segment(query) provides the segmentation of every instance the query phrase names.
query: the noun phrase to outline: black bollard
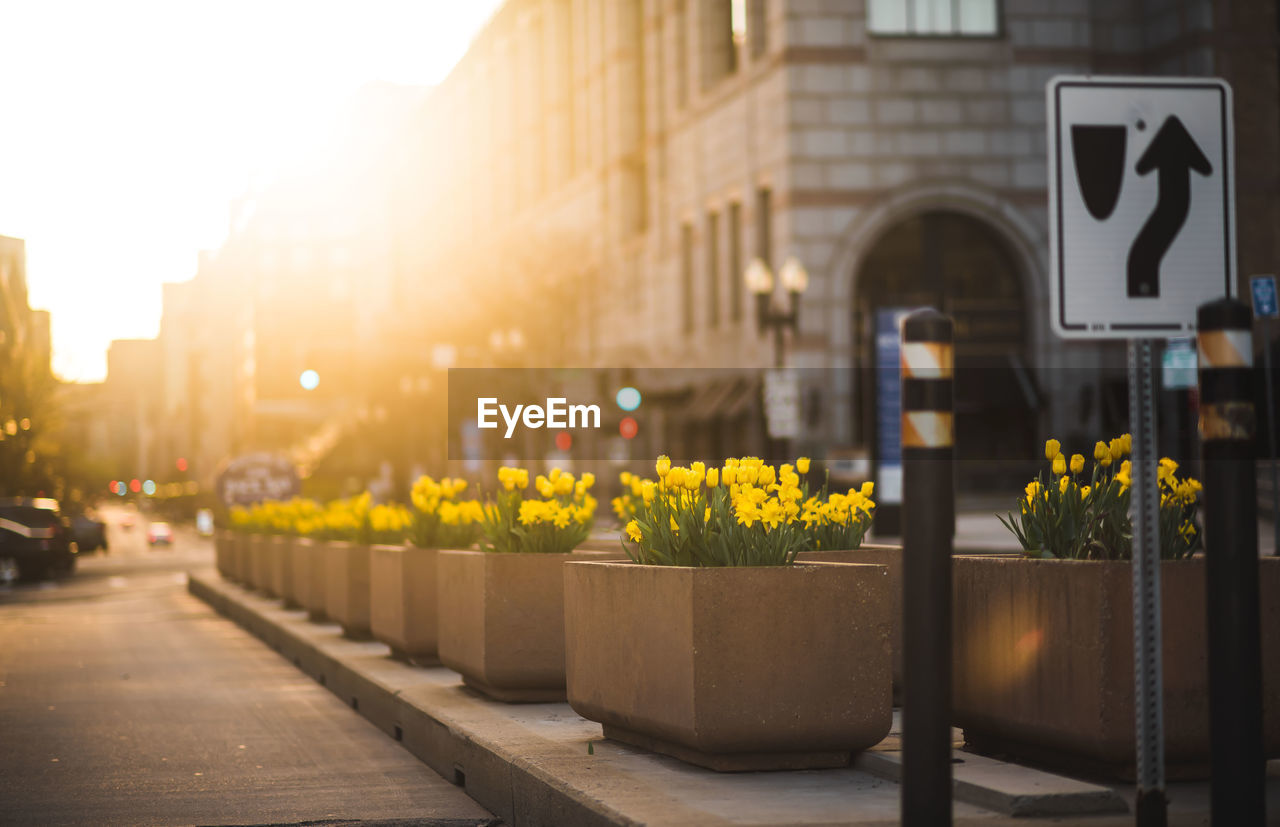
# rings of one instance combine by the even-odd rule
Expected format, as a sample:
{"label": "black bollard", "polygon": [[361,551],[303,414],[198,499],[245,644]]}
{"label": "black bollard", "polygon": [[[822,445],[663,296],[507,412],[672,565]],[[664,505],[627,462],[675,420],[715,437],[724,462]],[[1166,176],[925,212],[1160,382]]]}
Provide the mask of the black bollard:
{"label": "black bollard", "polygon": [[951,558],[954,532],[953,325],[950,318],[928,308],[905,317],[902,332],[902,416],[904,584],[903,619],[904,646],[901,813],[903,826],[912,827],[950,825],[952,817],[951,662],[952,586]]}
{"label": "black bollard", "polygon": [[1262,740],[1262,691],[1256,473],[1256,417],[1253,400],[1251,316],[1248,306],[1231,298],[1201,305],[1197,314],[1199,348],[1200,422],[1203,462],[1203,515],[1206,567],[1211,766],[1211,818],[1214,825],[1262,825],[1265,820],[1265,763]]}

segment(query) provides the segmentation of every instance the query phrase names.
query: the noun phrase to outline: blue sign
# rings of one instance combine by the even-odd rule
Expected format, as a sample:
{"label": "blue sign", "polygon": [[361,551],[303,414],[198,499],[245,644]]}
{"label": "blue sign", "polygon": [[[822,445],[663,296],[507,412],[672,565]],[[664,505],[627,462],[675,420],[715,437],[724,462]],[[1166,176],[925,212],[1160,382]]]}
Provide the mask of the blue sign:
{"label": "blue sign", "polygon": [[1168,340],[1162,356],[1162,387],[1167,390],[1191,389],[1197,386],[1198,356],[1194,339],[1187,337],[1175,337]]}
{"label": "blue sign", "polygon": [[876,501],[886,504],[900,504],[902,499],[900,327],[902,320],[911,310],[903,308],[886,308],[876,310],[875,323],[876,394]]}
{"label": "blue sign", "polygon": [[1273,274],[1252,277],[1251,282],[1254,314],[1256,318],[1272,318],[1280,315],[1278,310],[1276,278]]}

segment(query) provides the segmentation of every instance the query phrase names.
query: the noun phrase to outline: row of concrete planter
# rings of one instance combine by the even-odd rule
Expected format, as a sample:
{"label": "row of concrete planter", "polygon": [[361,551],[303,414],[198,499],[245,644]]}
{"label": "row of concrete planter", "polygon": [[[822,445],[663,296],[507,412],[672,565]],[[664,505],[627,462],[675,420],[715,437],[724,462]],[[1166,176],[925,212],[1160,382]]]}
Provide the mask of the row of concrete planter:
{"label": "row of concrete planter", "polygon": [[[459,672],[470,687],[503,701],[567,700],[580,715],[603,724],[606,736],[721,770],[834,766],[882,739],[890,727],[891,683],[900,685],[901,549],[893,547],[807,554],[791,569],[688,569],[635,566],[610,553],[580,551],[570,555],[505,555],[219,535],[218,558],[221,573],[339,623],[348,635],[377,637],[401,658],[424,664],[439,662]],[[954,721],[977,748],[1128,777],[1133,767],[1132,615],[1128,564],[968,556],[955,558]],[[1208,751],[1203,562],[1191,561],[1163,565],[1166,755],[1174,775],[1202,774]],[[1280,758],[1280,560],[1262,564],[1263,628],[1267,754]]]}

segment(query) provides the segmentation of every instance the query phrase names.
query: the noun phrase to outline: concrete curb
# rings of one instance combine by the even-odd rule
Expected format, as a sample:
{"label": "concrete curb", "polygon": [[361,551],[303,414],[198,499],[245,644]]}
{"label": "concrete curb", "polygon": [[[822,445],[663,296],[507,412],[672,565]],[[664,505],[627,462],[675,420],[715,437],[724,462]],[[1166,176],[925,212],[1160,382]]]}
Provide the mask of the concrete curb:
{"label": "concrete curb", "polygon": [[[1111,788],[1069,778],[967,752],[956,751],[955,757],[960,763],[953,765],[953,791],[956,799],[1017,817],[1088,815],[1129,812],[1127,803]],[[897,783],[901,778],[901,751],[866,751],[855,759],[856,767]]]}
{"label": "concrete curb", "polygon": [[[864,753],[852,768],[799,772],[719,774],[603,739],[600,725],[579,717],[564,703],[507,705],[489,701],[464,688],[458,675],[449,669],[413,667],[390,658],[385,644],[344,638],[338,625],[309,623],[305,611],[282,609],[280,602],[241,589],[212,572],[190,574],[188,591],[265,642],[434,769],[508,824],[566,827],[606,825],[726,825],[735,823],[817,825],[898,823],[898,788],[880,779],[895,779],[900,753],[884,750]],[[999,823],[1011,816],[1052,815],[1101,815],[1126,811],[1126,805],[1114,790],[964,753],[956,774],[956,822]]]}

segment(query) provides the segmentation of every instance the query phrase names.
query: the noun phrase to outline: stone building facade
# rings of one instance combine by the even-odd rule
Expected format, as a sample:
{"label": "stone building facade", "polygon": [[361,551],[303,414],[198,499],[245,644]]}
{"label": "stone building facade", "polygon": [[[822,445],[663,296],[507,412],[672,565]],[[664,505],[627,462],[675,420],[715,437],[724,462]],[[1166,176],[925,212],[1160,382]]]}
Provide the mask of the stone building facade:
{"label": "stone building facade", "polygon": [[867,446],[874,440],[873,336],[877,309],[933,303],[955,316],[958,327],[958,428],[962,454],[977,459],[1027,457],[1048,432],[1083,443],[1125,423],[1122,345],[1064,344],[1049,331],[1045,85],[1057,74],[1219,75],[1235,87],[1239,276],[1274,269],[1280,249],[1276,6],[1258,0],[508,0],[423,111],[424,153],[410,180],[428,193],[426,211],[406,260],[427,256],[433,264],[407,268],[406,296],[426,301],[452,295],[441,335],[483,341],[492,326],[524,326],[530,363],[607,367],[765,366],[772,362],[770,339],[760,336],[741,272],[758,255],[776,270],[788,255],[800,259],[811,277],[789,348],[791,365],[819,370],[807,440],[820,449]]}

